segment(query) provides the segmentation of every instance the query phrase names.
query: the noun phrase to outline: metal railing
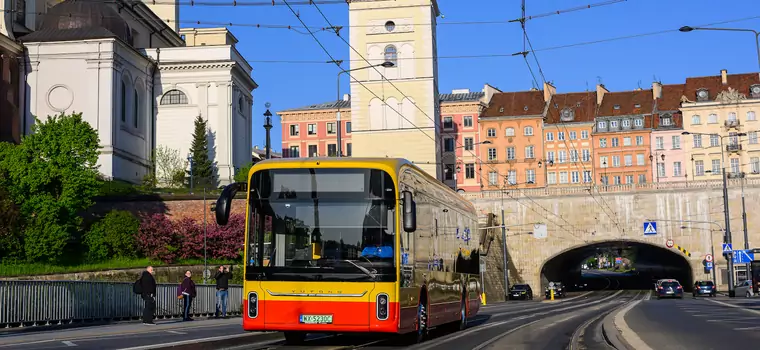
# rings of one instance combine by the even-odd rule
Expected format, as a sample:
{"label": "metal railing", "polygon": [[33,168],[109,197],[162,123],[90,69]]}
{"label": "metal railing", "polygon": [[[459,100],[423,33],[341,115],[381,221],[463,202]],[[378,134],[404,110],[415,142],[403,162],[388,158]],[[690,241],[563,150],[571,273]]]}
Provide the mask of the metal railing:
{"label": "metal railing", "polygon": [[[133,294],[131,282],[46,281],[0,281],[0,329],[18,327],[60,325],[90,322],[104,322],[134,320],[141,320],[144,303],[140,295]],[[177,298],[177,284],[157,284],[155,317],[159,319],[181,317],[183,301]],[[214,314],[216,306],[216,289],[214,285],[196,285],[197,297],[192,301],[191,312],[193,316],[205,316]],[[238,315],[242,313],[242,285],[229,285],[227,303],[227,315]]]}

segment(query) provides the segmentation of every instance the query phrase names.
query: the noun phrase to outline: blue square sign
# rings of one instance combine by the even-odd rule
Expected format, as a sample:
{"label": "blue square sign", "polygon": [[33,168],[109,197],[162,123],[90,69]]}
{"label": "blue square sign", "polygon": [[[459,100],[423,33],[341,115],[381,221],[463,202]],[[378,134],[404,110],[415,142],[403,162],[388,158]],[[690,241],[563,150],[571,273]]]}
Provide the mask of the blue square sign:
{"label": "blue square sign", "polygon": [[644,222],[643,228],[644,232],[644,235],[656,235],[657,233],[657,227],[656,222],[652,221],[653,222]]}

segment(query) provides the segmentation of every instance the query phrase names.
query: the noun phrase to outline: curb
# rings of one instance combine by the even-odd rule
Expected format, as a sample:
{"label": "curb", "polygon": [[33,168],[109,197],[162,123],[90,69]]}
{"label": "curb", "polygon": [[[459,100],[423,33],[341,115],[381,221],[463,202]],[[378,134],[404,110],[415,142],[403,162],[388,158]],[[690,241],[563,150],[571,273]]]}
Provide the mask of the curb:
{"label": "curb", "polygon": [[631,337],[636,338],[632,341],[638,345],[634,346],[625,338],[622,331],[618,326],[619,323],[625,323],[623,318],[628,311],[640,303],[644,299],[638,299],[640,300],[631,301],[621,309],[611,312],[604,317],[602,324],[602,333],[605,339],[617,350],[652,350],[651,348],[634,334],[632,332]]}

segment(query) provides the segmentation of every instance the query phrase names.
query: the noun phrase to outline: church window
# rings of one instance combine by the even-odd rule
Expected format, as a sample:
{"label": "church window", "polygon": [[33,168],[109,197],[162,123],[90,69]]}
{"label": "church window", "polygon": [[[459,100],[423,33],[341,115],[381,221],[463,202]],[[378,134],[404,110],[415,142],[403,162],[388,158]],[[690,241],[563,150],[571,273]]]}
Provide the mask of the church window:
{"label": "church window", "polygon": [[127,100],[127,88],[126,83],[122,81],[121,84],[121,109],[120,114],[121,120],[122,122],[126,122]]}
{"label": "church window", "polygon": [[138,92],[135,90],[133,94],[133,115],[134,127],[137,128],[139,127],[139,101]]}
{"label": "church window", "polygon": [[384,56],[385,62],[391,62],[395,64],[397,64],[397,50],[395,46],[393,45],[388,45],[387,47],[386,45],[384,52]]}
{"label": "church window", "polygon": [[238,108],[240,113],[244,115],[245,113],[245,105],[244,100],[241,96],[238,101]]}
{"label": "church window", "polygon": [[179,105],[188,104],[188,100],[186,95],[182,91],[176,90],[171,90],[166,93],[162,98],[160,102],[161,105]]}

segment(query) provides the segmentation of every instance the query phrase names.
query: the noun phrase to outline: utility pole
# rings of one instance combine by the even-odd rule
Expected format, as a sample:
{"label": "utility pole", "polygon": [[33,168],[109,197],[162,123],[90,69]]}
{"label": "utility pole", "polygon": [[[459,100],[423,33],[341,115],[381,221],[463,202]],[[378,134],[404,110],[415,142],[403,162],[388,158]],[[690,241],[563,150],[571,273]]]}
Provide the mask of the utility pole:
{"label": "utility pole", "polygon": [[[724,242],[727,244],[732,244],[732,236],[730,226],[729,210],[726,167],[722,168],[723,192],[724,211],[725,227],[725,231]],[[726,254],[728,269],[728,279],[729,297],[735,297],[734,282],[734,274],[733,251]]]}
{"label": "utility pole", "polygon": [[[509,281],[508,260],[508,256],[506,236],[506,226],[504,208],[504,188],[502,188],[501,195],[501,222],[503,253],[504,284],[504,293],[505,301],[509,301]],[[505,185],[506,183],[506,177],[505,179]]]}
{"label": "utility pole", "polygon": [[[744,249],[746,250],[750,249],[749,246],[748,237],[747,224],[745,204],[744,185],[745,177],[745,173],[742,173],[741,182],[741,189],[742,211],[743,228],[744,240]],[[745,275],[747,279],[752,280],[751,271],[751,264],[746,262],[745,269]]]}

